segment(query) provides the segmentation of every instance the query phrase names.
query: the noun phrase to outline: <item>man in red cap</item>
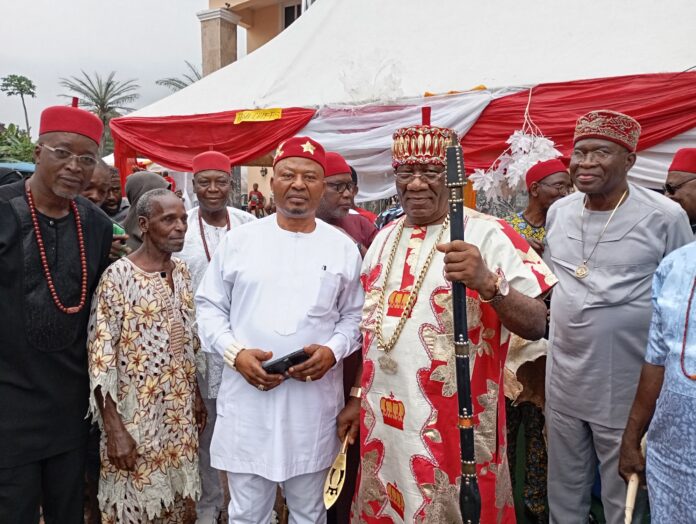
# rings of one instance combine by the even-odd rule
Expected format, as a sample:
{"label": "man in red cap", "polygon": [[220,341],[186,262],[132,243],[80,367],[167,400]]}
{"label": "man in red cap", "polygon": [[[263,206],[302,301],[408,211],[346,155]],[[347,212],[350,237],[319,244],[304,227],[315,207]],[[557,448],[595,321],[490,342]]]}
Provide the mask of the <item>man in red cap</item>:
{"label": "man in red cap", "polygon": [[43,111],[35,154],[36,170],[31,179],[0,187],[0,313],[4,321],[0,334],[0,489],[0,521],[16,523],[37,522],[40,503],[46,524],[82,521],[85,448],[89,424],[86,418],[89,394],[86,342],[91,297],[100,275],[108,264],[112,237],[112,223],[95,205],[79,195],[89,181],[98,160],[98,149],[103,127],[101,121],[90,113],[73,107],[50,107]]}
{"label": "man in red cap", "polygon": [[696,182],[696,148],[684,148],[677,151],[669,168],[666,182],[664,186],[665,195],[677,203],[684,209],[688,216],[691,224],[692,231],[696,238]]}
{"label": "man in red cap", "polygon": [[359,214],[349,214],[352,209],[354,184],[351,173],[351,168],[340,154],[333,152],[326,152],[326,188],[317,212],[317,217],[345,231],[356,243],[361,253],[364,254],[371,244],[378,231],[374,225],[366,218]]}
{"label": "man in red cap", "polygon": [[[523,501],[525,512],[535,522],[545,522],[549,519],[546,504],[547,465],[546,444],[543,432],[545,423],[542,408],[530,401],[511,400],[507,397],[506,406],[508,441],[508,459],[513,487],[516,479],[517,443],[518,431],[523,428],[525,435],[526,447]],[[526,183],[528,194],[528,204],[525,210],[504,218],[530,245],[539,255],[543,255],[543,244],[546,233],[545,228],[547,211],[552,204],[573,190],[566,166],[558,159],[552,159],[534,164],[526,174]],[[526,345],[514,345],[508,355],[508,370],[516,372],[523,364],[527,364],[526,378],[543,383],[544,375],[545,351],[537,352],[526,351]]]}
{"label": "man in red cap", "polygon": [[546,216],[549,208],[554,202],[573,191],[573,187],[566,167],[560,159],[552,159],[535,164],[529,169],[526,175],[526,183],[528,194],[528,204],[525,210],[510,216],[505,219],[541,256],[543,252],[543,243],[545,235]]}
{"label": "man in red cap", "polygon": [[[184,247],[179,256],[189,267],[194,292],[196,291],[215,252],[226,233],[256,219],[253,215],[229,206],[229,196],[232,186],[230,159],[223,152],[207,151],[193,158],[193,187],[199,206],[188,211],[188,226]],[[215,523],[220,512],[224,507],[224,497],[218,470],[210,466],[210,445],[216,418],[216,401],[224,366],[223,358],[217,353],[210,352],[205,354],[206,358],[205,374],[198,373],[199,385],[208,414],[207,424],[200,437],[199,464],[201,483],[201,496],[196,506],[197,520],[198,524],[210,524]]]}
{"label": "man in red cap", "polygon": [[[204,350],[222,355],[226,363],[217,400],[217,417],[210,450],[212,467],[226,471],[231,498],[228,511],[230,522],[269,523],[278,483],[282,483],[292,520],[299,524],[326,523],[322,494],[326,474],[339,449],[335,417],[343,405],[343,359],[358,348],[360,311],[364,300],[359,281],[360,255],[350,238],[315,217],[325,186],[326,161],[323,147],[309,137],[294,137],[277,148],[271,185],[278,213],[237,228],[232,228],[220,243],[199,286],[196,298],[199,332]],[[262,366],[280,358],[278,369],[266,371]],[[282,360],[294,353],[287,370]],[[299,364],[298,356],[307,360]]]}
{"label": "man in red cap", "polygon": [[640,126],[631,116],[600,109],[580,117],[577,122],[569,170],[577,192],[554,203],[548,212],[545,256],[559,280],[551,301],[550,334],[546,379],[546,420],[548,435],[548,496],[551,523],[564,524],[585,523],[590,509],[590,494],[598,462],[600,471],[604,512],[608,524],[623,523],[626,486],[618,471],[620,444],[645,354],[651,315],[651,281],[662,257],[693,239],[686,214],[673,202],[659,194],[630,183],[626,175],[635,163]]}
{"label": "man in red cap", "polygon": [[481,495],[481,524],[516,522],[506,454],[505,407],[501,379],[511,331],[530,340],[543,336],[547,309],[539,298],[556,282],[536,253],[504,222],[468,209],[465,213],[465,241],[449,242],[448,195],[445,178],[446,150],[454,131],[426,123],[399,130],[395,133],[392,151],[395,185],[406,216],[380,230],[363,262],[362,279],[366,294],[361,326],[363,334],[363,372],[355,394],[339,417],[339,438],[348,432],[350,439],[357,441],[359,427],[361,466],[353,509],[353,521],[369,523],[460,523],[459,486],[462,471],[459,434],[457,427],[457,386],[455,376],[451,281],[457,280],[466,283],[472,360],[471,388],[475,422],[477,474]]}
{"label": "man in red cap", "polygon": [[262,215],[265,205],[265,197],[259,189],[258,183],[253,183],[252,189],[249,193],[248,198],[248,210],[252,213],[258,218]]}

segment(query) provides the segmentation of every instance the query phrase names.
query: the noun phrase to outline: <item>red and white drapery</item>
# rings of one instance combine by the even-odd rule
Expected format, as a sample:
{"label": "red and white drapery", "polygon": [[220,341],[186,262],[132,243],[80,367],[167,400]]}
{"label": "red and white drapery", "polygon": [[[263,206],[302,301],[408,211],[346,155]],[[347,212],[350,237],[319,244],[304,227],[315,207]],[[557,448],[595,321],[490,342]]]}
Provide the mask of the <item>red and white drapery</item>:
{"label": "red and white drapery", "polygon": [[[486,168],[505,150],[508,137],[522,126],[530,88],[513,88],[483,90],[406,100],[385,104],[313,108],[284,108],[280,120],[233,124],[237,111],[208,114],[159,117],[123,117],[112,120],[111,127],[115,145],[115,162],[123,174],[130,173],[129,164],[138,154],[173,170],[190,171],[192,157],[211,148],[228,154],[233,164],[240,165],[272,151],[280,142],[297,134],[309,134],[328,149],[343,153],[361,175],[360,200],[372,200],[393,194],[390,161],[391,133],[399,127],[419,122],[421,105],[432,105],[432,124],[454,128],[462,139],[467,169]],[[680,147],[695,145],[692,141],[696,136],[696,72],[683,72],[625,76],[536,85],[532,87],[530,115],[543,134],[555,142],[559,150],[565,154],[570,152],[575,121],[581,114],[594,109],[610,109],[631,115],[641,123],[642,132],[639,144],[639,161],[630,174],[637,182],[656,187],[664,179],[672,154]]]}

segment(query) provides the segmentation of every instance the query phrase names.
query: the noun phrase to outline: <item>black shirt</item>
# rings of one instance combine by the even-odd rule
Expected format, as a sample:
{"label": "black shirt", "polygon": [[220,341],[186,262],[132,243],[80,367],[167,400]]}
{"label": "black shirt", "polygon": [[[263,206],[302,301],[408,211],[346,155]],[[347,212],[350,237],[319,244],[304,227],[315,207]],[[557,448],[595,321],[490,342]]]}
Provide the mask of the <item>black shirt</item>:
{"label": "black shirt", "polygon": [[[14,467],[74,449],[84,443],[88,425],[87,414],[89,393],[86,342],[91,297],[100,276],[109,263],[108,257],[112,238],[112,225],[107,216],[89,201],[81,197],[76,199],[83,230],[88,271],[88,297],[86,305],[79,313],[71,315],[62,313],[53,302],[43,272],[24,187],[24,181],[0,187],[0,468]],[[38,214],[39,222],[48,262],[55,287],[62,303],[68,307],[79,304],[81,287],[81,269],[75,219],[71,211],[66,217],[54,219]]]}

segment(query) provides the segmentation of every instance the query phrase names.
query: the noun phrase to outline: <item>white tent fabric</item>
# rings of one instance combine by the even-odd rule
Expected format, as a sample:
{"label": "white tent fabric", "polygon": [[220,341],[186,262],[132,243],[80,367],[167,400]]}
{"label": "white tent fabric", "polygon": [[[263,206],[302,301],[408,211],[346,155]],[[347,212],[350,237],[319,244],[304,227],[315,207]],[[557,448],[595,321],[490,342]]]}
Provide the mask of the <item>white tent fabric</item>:
{"label": "white tent fabric", "polygon": [[328,107],[320,109],[316,116],[297,134],[311,136],[322,144],[327,151],[340,152],[358,172],[360,192],[357,201],[367,201],[388,197],[394,194],[394,188],[391,163],[392,134],[396,129],[421,123],[421,107],[426,103],[432,110],[431,121],[434,125],[454,129],[460,137],[467,133],[491,99],[509,92],[505,90],[494,91],[483,90],[458,94],[432,97],[403,100],[388,106],[370,105],[347,108],[343,107]]}
{"label": "white tent fabric", "polygon": [[674,155],[678,149],[689,147],[691,148],[696,147],[696,128],[694,128],[663,142],[656,145],[651,148],[638,153],[636,163],[629,173],[629,179],[638,184],[646,187],[655,188],[659,188],[664,182],[666,178],[668,169]]}
{"label": "white tent fabric", "polygon": [[[317,116],[299,133],[312,135],[329,149],[343,153],[360,174],[360,202],[393,195],[390,165],[391,134],[398,127],[420,123],[419,109],[425,92],[466,91],[480,85],[509,88],[509,92],[540,83],[602,77],[684,70],[696,65],[695,1],[673,0],[668,9],[654,0],[587,0],[580,2],[493,0],[439,0],[431,3],[418,0],[319,0],[290,27],[261,48],[184,89],[129,115],[133,117],[187,115],[256,108],[317,107]],[[454,127],[460,135],[468,131],[491,99],[506,93],[505,89],[492,89],[451,96],[429,97],[426,102],[433,107],[432,124]],[[658,187],[663,181],[672,155],[679,146],[694,145],[696,129],[641,153],[630,177],[645,186]]]}
{"label": "white tent fabric", "polygon": [[209,113],[239,109],[279,107],[319,107],[330,104],[357,104],[422,96],[427,91],[443,94],[452,90],[464,91],[481,84],[491,87],[516,86],[599,77],[687,70],[696,63],[696,33],[692,28],[696,15],[696,3],[691,0],[672,0],[668,6],[653,0],[587,0],[579,2],[495,0],[479,1],[465,0],[319,0],[290,27],[261,48],[184,89],[129,116],[160,116]]}

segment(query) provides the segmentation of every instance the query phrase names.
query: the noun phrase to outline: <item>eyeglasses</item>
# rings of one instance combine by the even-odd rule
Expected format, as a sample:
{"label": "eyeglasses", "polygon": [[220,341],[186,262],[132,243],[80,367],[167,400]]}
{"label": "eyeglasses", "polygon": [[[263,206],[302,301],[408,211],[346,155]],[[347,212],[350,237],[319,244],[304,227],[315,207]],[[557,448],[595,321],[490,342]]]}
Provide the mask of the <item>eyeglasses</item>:
{"label": "eyeglasses", "polygon": [[429,184],[438,182],[442,177],[445,171],[444,169],[439,170],[434,168],[427,168],[423,170],[416,169],[407,171],[406,170],[400,171],[396,171],[394,175],[397,182],[403,184],[409,184],[417,177]]}
{"label": "eyeglasses", "polygon": [[331,182],[327,182],[326,185],[334,191],[338,193],[342,193],[347,190],[352,192],[356,185],[352,182],[335,183]]}
{"label": "eyeglasses", "polygon": [[96,158],[90,155],[77,155],[68,150],[57,147],[55,148],[45,144],[38,144],[43,148],[48,149],[56,159],[63,161],[66,163],[70,162],[74,158],[75,158],[79,166],[85,168],[90,168],[95,166],[97,162]]}
{"label": "eyeglasses", "polygon": [[611,157],[617,154],[617,152],[601,149],[585,152],[578,150],[574,150],[571,155],[571,160],[574,162],[578,162],[591,161],[592,158],[600,162],[605,161]]}
{"label": "eyeglasses", "polygon": [[[231,180],[227,179],[214,180],[216,188],[224,189],[223,190],[231,185]],[[202,189],[206,189],[210,187],[213,181],[205,180],[200,180],[195,182],[195,184]]]}
{"label": "eyeglasses", "polygon": [[696,180],[696,177],[687,180],[679,184],[675,184],[665,183],[663,187],[665,194],[675,194],[679,188],[695,180]]}
{"label": "eyeglasses", "polygon": [[573,186],[569,186],[565,184],[560,183],[554,184],[550,184],[542,182],[538,182],[539,185],[542,185],[556,190],[558,194],[563,195],[567,195],[575,191]]}

